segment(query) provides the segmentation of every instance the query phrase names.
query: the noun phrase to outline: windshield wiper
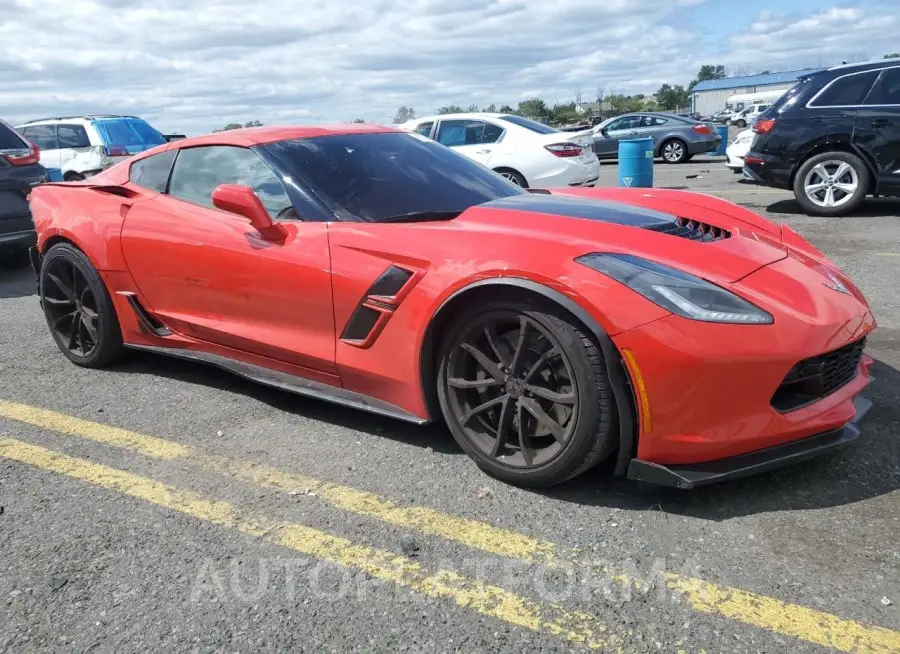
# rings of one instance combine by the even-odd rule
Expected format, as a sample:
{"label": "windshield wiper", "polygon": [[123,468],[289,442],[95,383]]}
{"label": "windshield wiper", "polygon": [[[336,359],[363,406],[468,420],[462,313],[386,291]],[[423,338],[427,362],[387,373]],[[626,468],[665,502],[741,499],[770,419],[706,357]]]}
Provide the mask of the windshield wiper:
{"label": "windshield wiper", "polygon": [[449,220],[455,218],[460,215],[463,211],[417,211],[385,217],[376,222],[394,223]]}

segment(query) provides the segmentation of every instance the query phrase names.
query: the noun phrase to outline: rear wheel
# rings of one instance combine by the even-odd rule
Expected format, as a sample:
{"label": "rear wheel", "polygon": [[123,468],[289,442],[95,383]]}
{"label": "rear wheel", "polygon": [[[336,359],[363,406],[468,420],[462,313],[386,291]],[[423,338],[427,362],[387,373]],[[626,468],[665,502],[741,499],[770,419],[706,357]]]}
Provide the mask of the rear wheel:
{"label": "rear wheel", "polygon": [[739,128],[745,128],[747,124],[745,120],[743,119],[739,119],[731,123],[733,125]]}
{"label": "rear wheel", "polygon": [[660,153],[662,157],[667,163],[678,164],[685,162],[689,158],[687,146],[683,142],[678,139],[670,139],[662,143],[660,149]]}
{"label": "rear wheel", "polygon": [[527,182],[523,175],[516,171],[508,168],[499,168],[494,171],[502,176],[517,185],[524,188],[528,188]]}
{"label": "rear wheel", "polygon": [[460,316],[443,338],[438,373],[438,395],[443,414],[454,438],[484,471],[502,480],[521,486],[544,487],[560,483],[592,468],[615,449],[614,428],[616,417],[612,392],[600,350],[564,312],[538,301],[502,301],[474,307]]}
{"label": "rear wheel", "polygon": [[109,363],[119,355],[123,346],[121,331],[111,299],[100,276],[84,253],[68,243],[60,243],[52,247],[44,258],[41,269],[39,284],[40,296],[46,320],[56,344],[65,356],[76,365],[92,368],[101,367]]}
{"label": "rear wheel", "polygon": [[835,216],[844,215],[856,209],[864,200],[868,192],[870,177],[868,169],[863,161],[855,155],[847,152],[836,151],[823,153],[813,156],[801,165],[795,176],[794,183],[794,192],[797,200],[807,214],[819,216]]}
{"label": "rear wheel", "polygon": [[73,181],[82,181],[86,178],[81,174],[74,171],[68,171],[64,177],[64,181],[70,182]]}

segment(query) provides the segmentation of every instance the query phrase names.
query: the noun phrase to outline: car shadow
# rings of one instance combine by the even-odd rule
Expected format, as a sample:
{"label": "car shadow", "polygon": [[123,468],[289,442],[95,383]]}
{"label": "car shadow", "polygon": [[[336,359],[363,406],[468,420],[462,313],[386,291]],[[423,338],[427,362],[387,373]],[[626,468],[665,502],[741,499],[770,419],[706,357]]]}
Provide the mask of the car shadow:
{"label": "car shadow", "polygon": [[[611,476],[611,461],[571,481],[551,489],[527,491],[572,504],[609,507],[633,510],[650,510],[716,521],[772,511],[804,510],[849,504],[900,490],[900,441],[893,426],[900,422],[900,372],[880,361],[871,368],[876,381],[872,386],[873,407],[862,423],[862,434],[857,440],[841,450],[776,470],[741,479],[688,490],[660,487]],[[136,351],[111,368],[122,372],[163,376],[249,396],[275,409],[446,454],[465,456],[443,423],[419,426],[305,397],[261,385],[205,364]]]}
{"label": "car shadow", "polygon": [[6,261],[0,261],[0,299],[4,299],[33,296],[37,294],[37,287],[34,273],[28,264],[16,261],[14,266]]}
{"label": "car shadow", "polygon": [[147,352],[129,351],[127,355],[107,369],[127,373],[160,376],[247,396],[266,404],[277,410],[311,419],[325,422],[361,432],[388,438],[402,443],[428,448],[444,454],[464,454],[442,422],[421,426],[360,410],[352,409],[325,401],[307,397],[251,381],[230,372],[224,372],[216,366]]}
{"label": "car shadow", "polygon": [[[861,206],[851,213],[845,216],[841,216],[840,219],[846,219],[870,217],[878,218],[883,217],[900,217],[900,200],[893,198],[868,198]],[[807,215],[799,203],[794,199],[778,200],[766,207],[766,211],[774,214]]]}
{"label": "car shadow", "polygon": [[650,485],[610,476],[607,468],[601,466],[586,475],[543,493],[553,498],[578,504],[607,506],[632,510],[649,510],[716,521],[769,512],[818,509],[849,504],[891,493],[900,489],[900,442],[896,426],[900,421],[900,372],[883,362],[876,362],[872,368],[874,380],[871,388],[873,407],[861,423],[862,432],[859,438],[842,449],[782,468],[741,479],[709,485],[686,491]]}

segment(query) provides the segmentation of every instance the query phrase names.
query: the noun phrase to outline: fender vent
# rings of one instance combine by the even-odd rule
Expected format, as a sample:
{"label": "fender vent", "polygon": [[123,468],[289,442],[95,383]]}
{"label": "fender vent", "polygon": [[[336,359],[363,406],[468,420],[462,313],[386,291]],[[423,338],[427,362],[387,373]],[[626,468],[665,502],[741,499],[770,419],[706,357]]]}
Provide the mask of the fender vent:
{"label": "fender vent", "polygon": [[365,340],[375,325],[382,313],[365,305],[359,305],[354,311],[344,329],[341,335],[341,340],[361,341]]}
{"label": "fender vent", "polygon": [[412,275],[412,272],[394,265],[391,265],[380,275],[370,287],[366,294],[367,296],[394,297],[402,288]]}
{"label": "fender vent", "polygon": [[649,227],[654,231],[691,240],[702,242],[712,242],[721,240],[732,237],[730,232],[718,227],[702,222],[681,217],[678,217],[674,223],[668,223],[658,226]]}

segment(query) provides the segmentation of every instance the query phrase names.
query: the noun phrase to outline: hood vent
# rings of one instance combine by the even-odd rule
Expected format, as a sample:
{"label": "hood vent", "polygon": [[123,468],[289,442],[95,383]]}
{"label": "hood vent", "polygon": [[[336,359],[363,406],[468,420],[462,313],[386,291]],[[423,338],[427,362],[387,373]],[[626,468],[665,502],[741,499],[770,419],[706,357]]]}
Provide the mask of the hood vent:
{"label": "hood vent", "polygon": [[655,231],[666,234],[702,242],[710,242],[722,240],[731,237],[730,232],[715,226],[686,218],[678,217],[673,223],[669,223],[651,228]]}

